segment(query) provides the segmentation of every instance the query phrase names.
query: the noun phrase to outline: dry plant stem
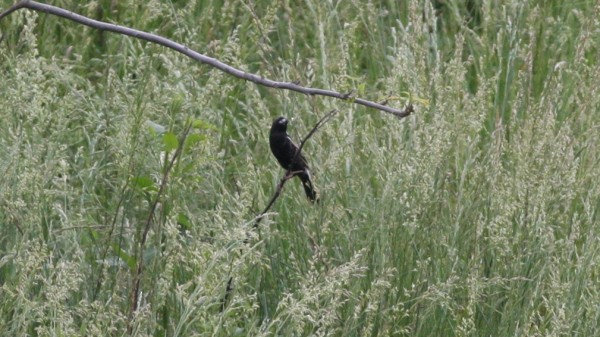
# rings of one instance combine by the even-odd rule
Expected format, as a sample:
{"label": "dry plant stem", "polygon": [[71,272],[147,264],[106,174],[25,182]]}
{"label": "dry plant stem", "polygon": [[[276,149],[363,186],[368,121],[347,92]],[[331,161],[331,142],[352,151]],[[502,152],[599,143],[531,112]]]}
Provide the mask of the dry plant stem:
{"label": "dry plant stem", "polygon": [[351,97],[353,92],[347,93],[341,93],[334,91],[316,88],[305,87],[296,83],[288,82],[280,82],[264,78],[258,75],[246,72],[228,65],[218,60],[199,53],[181,44],[157,35],[126,27],[99,21],[71,12],[61,8],[28,0],[22,0],[8,9],[4,12],[0,14],[0,19],[21,8],[26,8],[62,17],[90,27],[98,29],[126,35],[161,45],[179,52],[199,62],[209,65],[238,78],[271,88],[284,89],[301,93],[308,95],[316,95],[332,97],[379,110],[392,114],[400,118],[408,116],[413,110],[411,104],[404,109],[397,109],[371,101],[359,98]]}
{"label": "dry plant stem", "polygon": [[302,140],[295,155],[294,160],[296,160],[296,157],[300,154],[302,149],[306,142],[319,128],[330,120],[338,111],[337,109],[333,109],[323,116],[315,125],[311,130]]}
{"label": "dry plant stem", "polygon": [[256,219],[255,223],[253,224],[253,228],[257,228],[259,224],[262,220],[264,216],[270,209],[279,196],[280,196],[284,186],[287,181],[295,176],[293,172],[287,171],[286,171],[285,175],[281,178],[276,188],[275,192],[271,198],[269,202],[265,208],[259,215]]}
{"label": "dry plant stem", "polygon": [[182,153],[186,138],[192,126],[191,123],[186,126],[182,135],[179,140],[178,146],[164,170],[163,177],[154,201],[151,206],[149,211],[147,220],[144,226],[143,233],[139,245],[137,257],[137,267],[133,279],[133,286],[130,295],[130,312],[128,325],[129,325],[128,329],[132,328],[131,324],[133,320],[133,314],[136,312],[139,298],[139,291],[141,279],[144,268],[144,262],[143,255],[148,233],[152,225],[156,211],[160,202],[163,193],[167,185],[170,174],[175,163]]}

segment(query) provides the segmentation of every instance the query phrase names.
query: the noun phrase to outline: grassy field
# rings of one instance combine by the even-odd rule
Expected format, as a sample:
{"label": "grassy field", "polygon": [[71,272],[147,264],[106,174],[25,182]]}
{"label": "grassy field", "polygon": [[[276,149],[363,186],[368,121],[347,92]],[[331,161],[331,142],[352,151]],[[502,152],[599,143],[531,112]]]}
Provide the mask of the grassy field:
{"label": "grassy field", "polygon": [[[357,96],[402,108],[411,101],[417,112],[404,119],[344,101],[265,88],[232,77],[165,48],[120,35],[105,33],[47,14],[21,10],[0,21],[0,255],[0,336],[600,336],[600,147],[600,19],[596,1],[483,0],[413,1],[235,1],[216,0],[160,2],[59,0],[50,3],[93,18],[162,35],[236,67],[273,79],[344,92],[355,89]],[[281,115],[293,118],[289,132],[298,141],[332,108],[341,111],[304,146],[322,202],[312,206],[305,198],[299,181],[290,181],[256,232],[252,230],[253,221],[269,201],[283,172],[268,149],[268,130],[273,119]],[[13,1],[1,0],[2,11]]]}

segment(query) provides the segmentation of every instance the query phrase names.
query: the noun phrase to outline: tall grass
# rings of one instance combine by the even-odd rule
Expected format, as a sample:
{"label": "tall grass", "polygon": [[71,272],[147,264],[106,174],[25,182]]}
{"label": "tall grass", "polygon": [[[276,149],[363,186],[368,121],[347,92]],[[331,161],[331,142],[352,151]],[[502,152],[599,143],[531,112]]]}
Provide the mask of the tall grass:
{"label": "tall grass", "polygon": [[[162,48],[121,36],[95,31],[49,15],[20,10],[2,21],[0,103],[0,335],[105,336],[592,336],[598,335],[600,291],[598,272],[599,136],[598,6],[592,1],[343,1],[267,2],[211,1],[137,3],[102,1],[83,4],[67,1],[52,3],[85,15],[164,35],[235,66],[271,78],[342,91],[356,89],[357,95],[401,107],[410,99],[417,113],[403,120],[344,102],[263,88],[230,77]],[[289,133],[299,141],[322,115],[335,107],[342,111],[304,146],[322,202],[314,206],[304,199],[300,184],[292,180],[256,232],[251,230],[254,218],[267,203],[282,172],[269,152],[267,137],[271,121],[278,115],[293,117]],[[172,170],[166,164],[190,119],[195,126]],[[138,302],[132,311],[131,294],[140,260],[144,263]],[[140,249],[147,223],[151,225],[147,243]],[[167,175],[166,189],[159,188]]]}

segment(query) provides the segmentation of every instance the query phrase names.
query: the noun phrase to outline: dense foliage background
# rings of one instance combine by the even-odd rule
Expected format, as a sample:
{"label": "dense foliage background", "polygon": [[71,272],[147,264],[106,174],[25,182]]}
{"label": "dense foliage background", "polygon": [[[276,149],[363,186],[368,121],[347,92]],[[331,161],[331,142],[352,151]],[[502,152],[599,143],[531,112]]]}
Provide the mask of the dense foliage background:
{"label": "dense foliage background", "polygon": [[[135,39],[91,29],[57,17],[22,9],[0,22],[0,265],[0,336],[598,336],[600,319],[599,227],[600,179],[599,5],[596,1],[484,0],[454,1],[260,1],[254,0],[158,1],[56,1],[50,3],[86,16],[159,34],[230,64],[265,77],[345,92],[355,87],[358,96],[402,107],[411,99],[417,112],[405,119],[337,100],[263,88],[224,74],[164,48]],[[269,152],[267,136],[271,121],[280,114],[294,119],[289,129],[295,140],[303,137],[323,114],[337,107],[341,112],[304,146],[322,201],[312,206],[304,197],[299,182],[292,181],[246,245],[253,220],[268,201],[283,172]],[[136,274],[143,260],[138,300],[131,303]],[[183,151],[173,167],[168,165],[180,144]],[[13,1],[1,0],[3,10]],[[189,122],[194,126],[182,140]]]}

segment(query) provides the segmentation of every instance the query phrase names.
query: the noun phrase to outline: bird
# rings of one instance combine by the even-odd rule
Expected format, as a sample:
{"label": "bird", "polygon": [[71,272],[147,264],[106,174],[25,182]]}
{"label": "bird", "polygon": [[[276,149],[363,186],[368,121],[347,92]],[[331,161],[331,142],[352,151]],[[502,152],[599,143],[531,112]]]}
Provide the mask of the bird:
{"label": "bird", "polygon": [[299,148],[292,140],[287,133],[288,119],[282,116],[275,119],[272,124],[270,131],[269,138],[270,147],[271,151],[281,166],[287,171],[298,177],[302,182],[307,198],[312,202],[319,201],[316,191],[312,183],[308,164],[306,158],[300,153],[298,153]]}

